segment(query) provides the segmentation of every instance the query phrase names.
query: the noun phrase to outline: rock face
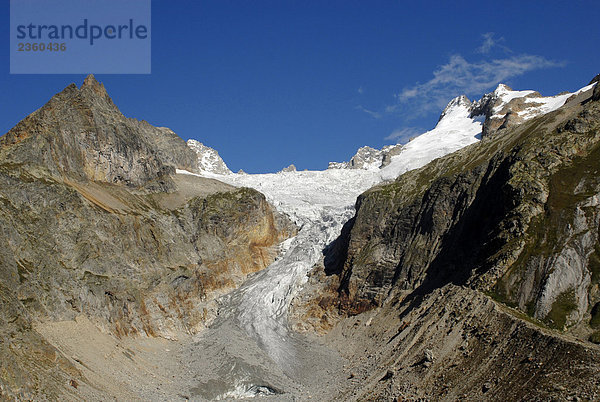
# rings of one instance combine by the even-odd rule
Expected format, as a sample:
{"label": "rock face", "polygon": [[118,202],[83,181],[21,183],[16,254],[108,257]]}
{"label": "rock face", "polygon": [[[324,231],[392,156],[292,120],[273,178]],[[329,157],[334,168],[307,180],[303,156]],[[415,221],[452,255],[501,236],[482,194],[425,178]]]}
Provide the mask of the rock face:
{"label": "rock face", "polygon": [[[408,355],[421,360],[425,350],[437,345],[467,337],[467,332],[486,333],[487,341],[507,350],[520,348],[508,335],[522,316],[534,322],[520,341],[530,343],[544,337],[541,326],[558,330],[542,342],[565,352],[600,357],[597,349],[582,350],[580,346],[558,338],[565,331],[585,341],[598,339],[600,291],[599,258],[600,202],[600,105],[589,101],[593,91],[589,88],[557,111],[525,122],[496,136],[434,161],[423,168],[403,174],[393,183],[375,187],[359,197],[354,218],[345,225],[341,235],[327,250],[323,266],[312,273],[303,295],[294,302],[294,318],[297,328],[327,331],[342,317],[356,315],[373,310],[369,328],[378,320],[381,326],[366,331],[377,340],[373,354],[382,346],[380,380],[391,365],[399,364],[410,372],[415,370],[403,363]],[[367,393],[349,400],[425,397],[437,398],[451,390],[462,389],[469,397],[480,398],[484,381],[438,389],[434,394],[413,391],[439,387],[415,372],[412,381],[405,381],[406,390],[390,396],[389,388],[374,380]],[[589,387],[600,371],[598,365],[586,360],[578,374],[568,374],[554,383],[573,383],[573,389],[589,398],[597,397]],[[493,299],[504,306],[517,308],[504,318],[506,329],[489,330],[492,322],[478,313],[475,322],[470,317],[474,309],[491,309]],[[479,354],[469,361],[483,365],[498,373],[517,363],[513,358],[503,361]],[[500,390],[513,386],[519,380],[507,372],[499,377]],[[520,395],[542,395],[538,384],[521,388]],[[469,373],[470,362],[463,360],[453,362],[457,370]],[[399,327],[382,336],[381,331],[391,319]],[[452,305],[454,295],[470,306],[465,310]],[[452,322],[445,330],[440,320],[446,313]],[[459,325],[467,325],[462,335],[450,336]],[[546,354],[545,348],[534,344],[532,354]],[[448,372],[443,368],[431,377]],[[552,362],[559,368],[565,365],[561,362]],[[416,340],[424,345],[415,349]],[[338,328],[334,336],[341,336]]]}
{"label": "rock face", "polygon": [[196,153],[198,160],[197,170],[201,172],[206,172],[223,175],[228,174],[232,174],[231,170],[229,169],[216,150],[205,145],[195,140],[191,139],[187,142],[188,147]]}
{"label": "rock face", "polygon": [[169,186],[167,177],[177,168],[196,171],[196,156],[179,137],[169,130],[156,128],[143,121],[125,118],[116,107],[102,85],[90,74],[79,89],[73,83],[56,95],[44,106],[23,120],[0,140],[0,157],[3,162],[47,169],[54,177],[68,176],[72,178],[122,184],[137,187],[155,184],[165,189]]}
{"label": "rock face", "polygon": [[83,314],[105,331],[120,337],[141,335],[174,338],[182,334],[194,334],[210,321],[214,313],[214,298],[242,283],[248,274],[264,268],[275,259],[278,243],[294,233],[295,227],[269,205],[262,194],[250,189],[238,189],[214,180],[188,175],[174,175],[175,168],[196,170],[196,155],[171,130],[151,127],[148,123],[123,118],[99,83],[89,76],[80,90],[72,84],[0,139],[0,242],[4,245],[0,250],[0,394],[35,399],[60,399],[69,378],[81,384],[85,380],[71,362],[46,342],[31,326],[36,320],[70,320]]}

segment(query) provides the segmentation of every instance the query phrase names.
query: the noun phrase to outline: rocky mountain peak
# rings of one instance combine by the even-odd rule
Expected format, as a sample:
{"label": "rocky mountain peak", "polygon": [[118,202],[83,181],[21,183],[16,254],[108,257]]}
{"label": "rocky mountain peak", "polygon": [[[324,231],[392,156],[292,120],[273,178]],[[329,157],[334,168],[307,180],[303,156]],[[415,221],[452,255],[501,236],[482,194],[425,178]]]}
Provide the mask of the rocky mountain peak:
{"label": "rocky mountain peak", "polygon": [[79,95],[89,107],[94,109],[101,113],[113,113],[116,115],[122,116],[122,114],[109,95],[104,85],[96,80],[97,79],[90,73],[85,79],[79,90]]}
{"label": "rocky mountain peak", "polygon": [[84,80],[83,84],[81,85],[81,89],[88,88],[100,94],[107,94],[106,90],[103,84],[99,83],[96,79],[93,74],[89,74]]}
{"label": "rocky mountain peak", "polygon": [[197,156],[197,169],[202,172],[206,172],[223,175],[232,174],[232,171],[231,171],[215,149],[211,148],[196,140],[191,139],[187,141],[187,145]]}
{"label": "rocky mountain peak", "polygon": [[402,147],[401,143],[394,145],[389,145],[384,147],[380,150],[367,146],[359,148],[354,156],[347,162],[330,162],[328,168],[329,169],[355,169],[374,170],[382,168],[389,164],[392,156],[399,154]]}
{"label": "rocky mountain peak", "polygon": [[24,119],[0,139],[0,155],[4,160],[29,166],[40,166],[54,176],[61,177],[67,176],[77,180],[89,180],[136,186],[157,185],[164,190],[168,188],[168,176],[178,168],[195,171],[197,163],[195,154],[187,148],[184,141],[171,132],[167,132],[143,122],[123,116],[110,97],[102,84],[97,81],[93,75],[89,75],[79,89],[74,83],[54,96],[42,107]]}
{"label": "rocky mountain peak", "polygon": [[460,95],[451,100],[448,104],[444,110],[448,110],[455,107],[465,107],[467,108],[471,106],[471,102],[467,97],[466,95]]}

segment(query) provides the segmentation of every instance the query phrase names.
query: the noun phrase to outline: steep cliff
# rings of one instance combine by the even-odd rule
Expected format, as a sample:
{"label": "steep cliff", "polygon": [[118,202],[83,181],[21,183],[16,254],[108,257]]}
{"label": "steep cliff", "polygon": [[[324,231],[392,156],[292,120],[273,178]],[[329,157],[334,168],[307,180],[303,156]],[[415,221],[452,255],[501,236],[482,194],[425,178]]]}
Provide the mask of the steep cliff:
{"label": "steep cliff", "polygon": [[214,316],[214,298],[242,284],[248,274],[263,269],[275,259],[279,242],[293,234],[296,227],[271,207],[262,194],[250,189],[238,189],[215,180],[175,174],[175,168],[195,170],[197,156],[173,132],[123,117],[100,85],[90,76],[79,90],[72,84],[5,135],[0,142],[0,278],[0,395],[23,398],[54,399],[69,391],[69,381],[87,382],[71,356],[64,356],[47,342],[35,328],[35,322],[70,320],[83,315],[104,331],[118,337],[140,336],[173,338],[198,332]]}

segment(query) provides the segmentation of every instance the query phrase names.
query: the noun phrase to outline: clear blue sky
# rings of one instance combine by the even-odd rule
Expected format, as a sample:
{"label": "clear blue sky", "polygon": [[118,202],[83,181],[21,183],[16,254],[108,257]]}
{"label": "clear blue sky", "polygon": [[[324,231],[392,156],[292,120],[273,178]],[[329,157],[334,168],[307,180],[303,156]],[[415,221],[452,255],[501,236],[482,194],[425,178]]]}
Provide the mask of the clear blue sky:
{"label": "clear blue sky", "polygon": [[[97,75],[125,116],[146,120],[155,125],[170,127],[185,139],[194,138],[218,150],[231,169],[252,172],[277,171],[293,162],[299,169],[324,169],[331,160],[346,160],[362,145],[380,147],[434,127],[443,103],[464,92],[473,100],[502,81],[516,89],[535,89],[546,95],[578,89],[600,72],[600,23],[600,1],[497,2],[496,6],[483,2],[335,1],[180,1],[152,0],[152,75]],[[0,27],[3,58],[0,69],[0,133],[4,133],[70,83],[82,84],[83,75],[9,75],[8,53],[8,1],[3,0],[1,10],[4,20]]]}

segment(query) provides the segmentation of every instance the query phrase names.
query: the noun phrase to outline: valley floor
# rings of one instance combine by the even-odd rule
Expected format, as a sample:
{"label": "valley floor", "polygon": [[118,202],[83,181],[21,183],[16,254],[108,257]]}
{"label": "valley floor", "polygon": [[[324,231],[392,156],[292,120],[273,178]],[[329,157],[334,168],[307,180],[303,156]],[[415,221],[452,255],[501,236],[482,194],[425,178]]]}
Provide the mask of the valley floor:
{"label": "valley floor", "polygon": [[597,400],[600,396],[600,348],[557,335],[516,317],[505,307],[498,305],[486,296],[465,288],[448,285],[420,301],[408,300],[341,321],[329,334],[319,337],[291,334],[287,341],[293,344],[295,364],[284,371],[232,318],[217,320],[213,326],[195,337],[183,336],[176,341],[157,338],[126,338],[120,340],[101,332],[83,316],[74,321],[39,324],[36,329],[67,356],[74,361],[93,386],[74,382],[72,399],[105,400],[109,397],[120,400],[234,400],[241,399],[289,401],[329,400],[334,401],[359,401],[425,398],[429,400]]}
{"label": "valley floor", "polygon": [[299,362],[289,377],[260,349],[255,341],[247,336],[244,331],[231,322],[225,322],[207,330],[197,337],[182,337],[176,341],[159,338],[133,338],[117,339],[111,335],[102,333],[83,316],[74,321],[40,324],[36,329],[66,356],[71,358],[89,381],[92,387],[84,383],[72,383],[72,399],[103,400],[109,397],[119,400],[185,401],[241,399],[248,397],[258,397],[254,400],[327,400],[335,398],[348,375],[344,370],[346,362],[336,350],[315,339],[308,339],[302,336],[293,336]]}

